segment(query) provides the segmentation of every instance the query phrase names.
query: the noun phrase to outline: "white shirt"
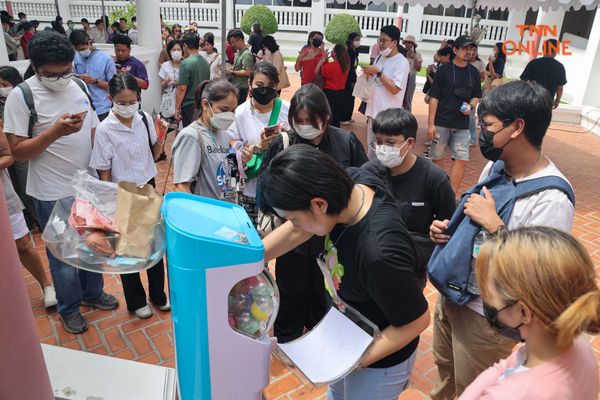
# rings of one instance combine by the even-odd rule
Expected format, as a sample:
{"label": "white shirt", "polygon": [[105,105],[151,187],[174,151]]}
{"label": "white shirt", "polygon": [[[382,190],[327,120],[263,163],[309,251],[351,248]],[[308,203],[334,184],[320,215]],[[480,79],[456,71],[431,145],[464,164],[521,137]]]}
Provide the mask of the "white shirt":
{"label": "white shirt", "polygon": [[374,63],[387,78],[391,79],[396,87],[400,88],[400,91],[394,95],[381,83],[380,79],[375,76],[369,78],[374,80],[372,93],[367,104],[366,112],[366,116],[374,118],[380,111],[391,108],[402,108],[408,79],[408,75],[410,71],[410,66],[408,60],[399,52],[396,56],[388,57],[379,56]]}
{"label": "white shirt", "polygon": [[217,53],[213,51],[210,55],[204,51],[199,52],[206,60],[209,64],[210,68],[210,79],[212,80],[220,78],[221,72],[220,72],[222,61],[221,56]]}
{"label": "white shirt", "polygon": [[146,184],[151,179],[155,177],[157,173],[149,142],[149,136],[152,144],[156,143],[157,137],[152,117],[147,113],[145,113],[148,123],[148,131],[139,112],[134,115],[131,128],[127,127],[120,122],[112,111],[111,111],[105,120],[101,122],[96,131],[95,141],[90,162],[90,168],[101,170],[110,170],[112,175],[112,181],[116,183],[123,181],[134,182],[138,185]]}
{"label": "white shirt", "polygon": [[[243,143],[254,145],[260,143],[261,139],[261,133],[264,128],[269,125],[269,121],[271,116],[271,112],[261,114],[251,109],[251,99],[249,99],[237,107],[235,113],[235,121],[230,128],[229,133],[232,140],[245,142]],[[290,103],[283,99],[277,123],[284,123],[287,125]],[[256,179],[247,181],[244,190],[244,195],[251,197],[256,197]]]}
{"label": "white shirt", "polygon": [[[555,228],[570,233],[572,229],[574,214],[574,207],[568,197],[563,191],[556,189],[549,189],[524,198],[521,198],[516,201],[507,226],[508,230],[529,226],[543,226]],[[549,164],[546,168],[522,179],[517,179],[518,182],[549,176],[558,176],[569,182],[552,161],[548,160]],[[471,309],[484,316],[482,300],[478,298],[467,305]],[[483,180],[488,176],[493,163],[489,162],[483,170],[480,176],[479,181]]]}
{"label": "white shirt", "polygon": [[[38,115],[38,122],[34,125],[32,133],[33,137],[50,128],[61,115],[68,114],[75,114],[87,111],[81,131],[60,138],[50,145],[38,156],[30,161],[28,173],[26,192],[31,196],[41,201],[53,201],[72,196],[73,192],[70,182],[76,172],[88,168],[92,147],[92,131],[99,123],[96,113],[92,109],[87,96],[77,84],[72,81],[65,91],[52,91],[43,86],[35,75],[26,81],[32,90],[35,108]],[[29,110],[25,103],[21,90],[17,89],[11,91],[7,99],[4,111],[4,132],[28,138]]]}
{"label": "white shirt", "polygon": [[132,44],[138,45],[138,34],[137,29],[133,28],[131,30],[130,28],[128,35],[132,42]]}

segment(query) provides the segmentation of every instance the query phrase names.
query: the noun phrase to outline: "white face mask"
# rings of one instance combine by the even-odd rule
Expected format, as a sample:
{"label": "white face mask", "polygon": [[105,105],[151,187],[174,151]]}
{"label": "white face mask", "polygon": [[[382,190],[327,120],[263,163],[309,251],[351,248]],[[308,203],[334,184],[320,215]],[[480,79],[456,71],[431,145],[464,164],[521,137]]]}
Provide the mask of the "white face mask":
{"label": "white face mask", "polygon": [[69,85],[71,81],[71,77],[67,78],[62,77],[57,80],[54,78],[43,77],[39,77],[40,83],[48,89],[52,91],[62,91],[66,90]]}
{"label": "white face mask", "polygon": [[130,118],[134,116],[135,114],[139,109],[139,102],[135,102],[137,103],[126,105],[114,104],[112,110],[115,114],[117,114],[123,118]]}
{"label": "white face mask", "polygon": [[388,57],[391,53],[392,51],[392,47],[390,46],[389,48],[382,50],[380,50],[380,55],[384,57]]}
{"label": "white face mask", "polygon": [[92,51],[88,48],[88,49],[80,51],[78,51],[79,55],[84,58],[85,58],[89,57]]}
{"label": "white face mask", "polygon": [[210,121],[213,127],[222,130],[227,130],[232,125],[235,120],[235,113],[231,111],[215,113],[211,106],[209,105],[210,109],[213,114],[210,118]]}
{"label": "white face mask", "polygon": [[408,153],[408,151],[403,155],[401,155],[401,151],[406,145],[409,141],[405,141],[401,147],[397,147],[386,145],[377,145],[375,151],[377,157],[381,164],[385,167],[389,168],[393,168],[399,166],[403,162],[405,158]]}
{"label": "white face mask", "polygon": [[6,98],[9,94],[12,91],[13,87],[1,87],[0,90],[0,97],[2,97]]}
{"label": "white face mask", "polygon": [[294,129],[299,136],[306,140],[313,140],[319,137],[322,133],[322,127],[316,128],[311,125],[306,125],[294,124]]}
{"label": "white face mask", "polygon": [[361,40],[357,40],[353,42],[354,47],[357,48],[359,47],[361,42],[359,41]]}
{"label": "white face mask", "polygon": [[182,58],[182,52],[180,51],[173,51],[170,53],[173,61],[180,61]]}

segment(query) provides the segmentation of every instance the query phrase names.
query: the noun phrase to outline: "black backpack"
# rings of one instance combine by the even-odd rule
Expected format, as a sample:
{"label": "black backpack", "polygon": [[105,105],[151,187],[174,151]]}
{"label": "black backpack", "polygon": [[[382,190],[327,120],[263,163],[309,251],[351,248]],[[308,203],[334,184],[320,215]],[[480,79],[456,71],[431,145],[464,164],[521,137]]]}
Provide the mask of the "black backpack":
{"label": "black backpack", "polygon": [[[31,139],[34,125],[38,122],[38,116],[36,111],[33,98],[33,94],[29,85],[26,81],[24,81],[16,86],[22,91],[25,103],[29,110],[29,116],[28,135]],[[81,79],[74,77],[70,78],[76,83],[87,96],[91,106],[94,112],[96,110],[94,106],[93,101],[88,91],[85,83]]]}

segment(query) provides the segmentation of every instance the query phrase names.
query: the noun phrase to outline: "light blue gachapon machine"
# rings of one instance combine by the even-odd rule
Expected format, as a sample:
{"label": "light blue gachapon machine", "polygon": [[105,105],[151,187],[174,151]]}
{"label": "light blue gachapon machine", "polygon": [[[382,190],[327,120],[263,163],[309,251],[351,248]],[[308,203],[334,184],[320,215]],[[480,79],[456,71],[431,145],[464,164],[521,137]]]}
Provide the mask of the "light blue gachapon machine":
{"label": "light blue gachapon machine", "polygon": [[263,259],[264,247],[246,212],[239,206],[185,193],[169,193],[165,197],[162,209],[166,230],[167,256],[180,400],[230,400],[261,399],[262,391],[269,383],[272,340],[267,334],[277,314],[278,294],[271,278],[265,271]]}

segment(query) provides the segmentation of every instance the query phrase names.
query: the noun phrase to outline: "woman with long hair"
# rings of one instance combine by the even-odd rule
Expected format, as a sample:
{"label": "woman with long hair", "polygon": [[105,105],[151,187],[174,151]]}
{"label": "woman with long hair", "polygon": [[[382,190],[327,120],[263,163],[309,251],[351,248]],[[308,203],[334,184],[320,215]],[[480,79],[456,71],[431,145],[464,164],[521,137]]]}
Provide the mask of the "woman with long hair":
{"label": "woman with long hair", "polygon": [[288,79],[286,68],[284,64],[284,58],[279,46],[273,36],[267,34],[262,40],[262,60],[270,63],[274,65],[277,70],[279,74],[279,83],[277,88],[279,92],[284,88],[290,87],[289,77]]}
{"label": "woman with long hair", "polygon": [[506,55],[504,52],[504,44],[501,42],[499,42],[494,45],[493,52],[488,58],[488,62],[486,68],[486,78],[484,82],[484,92],[489,91],[492,87],[492,83],[497,79],[502,79],[504,76],[504,72],[506,61]]}
{"label": "woman with long hair", "polygon": [[597,276],[592,260],[582,244],[570,235],[554,228],[544,227],[528,227],[501,232],[483,245],[477,257],[476,275],[484,305],[485,316],[493,327],[502,335],[525,343],[510,355],[482,373],[467,388],[459,400],[487,399],[596,400],[599,392],[598,366],[594,351],[582,333],[600,334],[600,292],[596,280]]}
{"label": "woman with long hair", "polygon": [[334,46],[331,52],[331,57],[333,61],[329,62],[329,51],[325,51],[321,60],[316,67],[316,74],[320,69],[323,80],[323,89],[327,97],[330,107],[332,115],[331,121],[331,125],[339,128],[344,104],[344,97],[345,89],[350,67],[350,60],[345,46],[339,44]]}
{"label": "woman with long hair", "polygon": [[355,99],[352,93],[357,79],[356,68],[358,67],[359,55],[359,49],[361,42],[361,37],[359,33],[353,32],[349,34],[346,44],[349,60],[349,70],[343,97],[343,105],[340,118],[342,126],[353,122],[352,115],[354,111]]}

